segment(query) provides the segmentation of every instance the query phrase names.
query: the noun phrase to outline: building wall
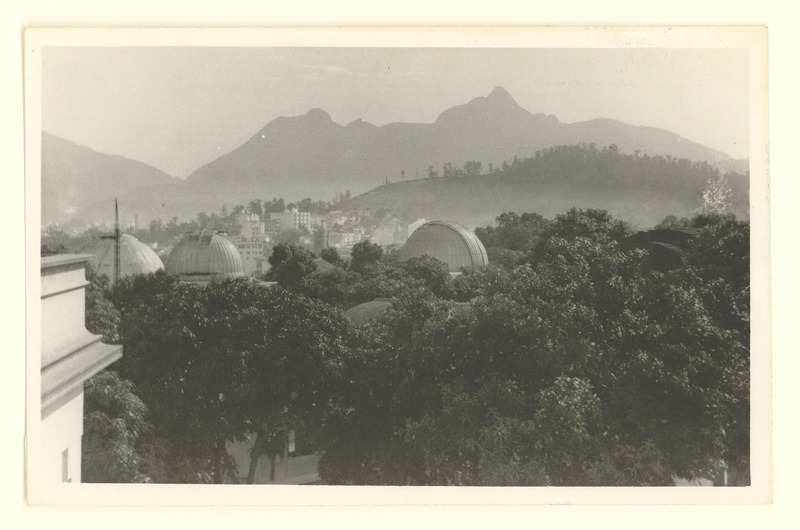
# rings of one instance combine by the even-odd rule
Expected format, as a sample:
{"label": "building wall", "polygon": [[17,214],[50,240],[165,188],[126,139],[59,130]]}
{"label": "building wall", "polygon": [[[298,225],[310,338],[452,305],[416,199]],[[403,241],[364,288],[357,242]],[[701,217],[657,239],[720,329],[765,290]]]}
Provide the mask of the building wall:
{"label": "building wall", "polygon": [[41,362],[41,437],[38,444],[39,453],[35,455],[45,474],[44,480],[72,482],[81,482],[81,440],[83,432],[83,386],[85,381],[122,356],[122,346],[103,344],[100,336],[89,333],[85,327],[85,289],[88,284],[85,277],[85,267],[91,255],[61,255],[42,258],[41,271],[41,335],[42,339]]}
{"label": "building wall", "polygon": [[84,325],[85,315],[85,287],[88,283],[85,278],[85,262],[59,266],[43,268],[41,278],[42,299],[41,303],[42,329],[42,364],[47,364],[62,354],[65,349],[89,335]]}
{"label": "building wall", "polygon": [[301,212],[292,210],[278,213],[269,213],[269,220],[276,222],[284,229],[289,228],[297,228],[304,227],[311,229],[322,224],[324,220],[324,216],[319,216],[313,215],[309,212]]}
{"label": "building wall", "polygon": [[376,244],[383,246],[389,245],[395,242],[395,236],[396,226],[392,224],[386,224],[378,227],[373,231],[371,239]]}
{"label": "building wall", "polygon": [[241,228],[240,237],[245,240],[256,239],[264,239],[265,233],[265,226],[264,222],[258,214],[252,214],[242,213],[237,215],[236,222]]}
{"label": "building wall", "polygon": [[47,475],[44,479],[50,482],[70,482],[77,483],[81,482],[81,457],[83,426],[83,393],[82,389],[65,400],[57,407],[43,413],[41,429],[41,454]]}
{"label": "building wall", "polygon": [[253,275],[254,273],[266,271],[268,267],[267,258],[267,243],[262,240],[243,240],[235,237],[233,240],[241,254],[242,262],[245,275]]}
{"label": "building wall", "polygon": [[292,228],[298,228],[297,219],[295,213],[291,212],[281,212],[279,213],[270,213],[269,216],[270,220],[277,222],[283,229]]}
{"label": "building wall", "polygon": [[306,227],[311,228],[311,216],[310,212],[296,212],[296,225],[299,229],[299,227]]}

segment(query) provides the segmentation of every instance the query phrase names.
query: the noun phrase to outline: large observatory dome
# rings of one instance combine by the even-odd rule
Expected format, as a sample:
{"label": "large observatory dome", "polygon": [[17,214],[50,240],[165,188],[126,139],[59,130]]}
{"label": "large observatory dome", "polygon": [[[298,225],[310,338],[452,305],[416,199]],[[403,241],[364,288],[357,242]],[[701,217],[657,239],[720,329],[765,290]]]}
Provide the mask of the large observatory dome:
{"label": "large observatory dome", "polygon": [[474,233],[460,224],[442,221],[431,221],[419,227],[409,238],[400,250],[401,259],[406,259],[428,255],[447,264],[450,272],[457,272],[463,267],[469,268],[482,267],[488,265],[488,259],[486,251],[482,243]]}
{"label": "large observatory dome", "polygon": [[[132,235],[120,234],[120,273],[121,277],[137,274],[146,274],[154,272],[165,268],[162,261],[152,249]],[[114,280],[115,270],[115,242],[113,238],[103,238],[83,249],[84,253],[93,255],[89,262],[92,267],[99,273],[107,275],[113,284]]]}
{"label": "large observatory dome", "polygon": [[186,234],[182,240],[175,245],[167,260],[166,270],[170,274],[179,275],[184,281],[207,281],[241,277],[245,276],[240,252],[237,248],[228,238],[214,230],[203,230]]}

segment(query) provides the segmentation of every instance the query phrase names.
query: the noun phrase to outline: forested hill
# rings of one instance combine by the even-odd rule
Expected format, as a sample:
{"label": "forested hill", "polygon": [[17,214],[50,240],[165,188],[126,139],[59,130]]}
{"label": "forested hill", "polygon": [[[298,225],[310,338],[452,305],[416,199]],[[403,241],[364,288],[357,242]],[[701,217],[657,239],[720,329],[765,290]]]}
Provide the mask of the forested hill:
{"label": "forested hill", "polygon": [[[427,178],[384,185],[354,198],[351,208],[394,211],[409,220],[420,218],[453,220],[471,227],[492,224],[499,211],[535,212],[549,218],[572,207],[603,209],[636,227],[644,228],[651,227],[670,215],[690,217],[692,209],[697,208],[708,182],[719,175],[719,170],[708,163],[668,157],[624,154],[613,146],[601,149],[595,146],[577,145],[554,147],[537,152],[533,158],[518,159],[489,174],[468,176],[466,171],[454,170],[447,177]],[[748,218],[748,176],[728,172],[725,179],[730,188],[729,211],[741,218]]]}

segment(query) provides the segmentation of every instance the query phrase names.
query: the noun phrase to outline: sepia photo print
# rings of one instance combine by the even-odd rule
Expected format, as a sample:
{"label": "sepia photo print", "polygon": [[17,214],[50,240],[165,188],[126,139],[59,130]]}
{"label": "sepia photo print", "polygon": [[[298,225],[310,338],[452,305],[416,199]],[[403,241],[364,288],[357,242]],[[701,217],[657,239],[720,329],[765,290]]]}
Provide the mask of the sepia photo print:
{"label": "sepia photo print", "polygon": [[348,503],[347,490],[380,502],[629,503],[761,503],[771,497],[766,29],[740,28],[409,28],[186,30],[27,30],[25,63],[28,272],[28,495],[36,504],[97,502],[174,504],[297,503],[296,490],[317,503]]}

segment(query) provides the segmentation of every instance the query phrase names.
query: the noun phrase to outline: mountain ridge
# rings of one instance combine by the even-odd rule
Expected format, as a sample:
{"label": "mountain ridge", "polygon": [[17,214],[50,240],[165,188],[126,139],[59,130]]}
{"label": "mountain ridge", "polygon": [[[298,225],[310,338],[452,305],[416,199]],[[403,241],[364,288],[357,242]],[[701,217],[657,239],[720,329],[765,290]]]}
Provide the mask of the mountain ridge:
{"label": "mountain ridge", "polygon": [[621,152],[662,155],[706,161],[716,164],[731,157],[662,129],[628,125],[616,120],[600,118],[583,122],[562,123],[553,115],[534,114],[521,107],[505,89],[498,86],[488,96],[475,97],[467,103],[444,110],[433,123],[395,122],[380,126],[356,120],[346,125],[337,124],[323,109],[312,109],[303,115],[276,118],[264,126],[243,145],[200,167],[186,178],[188,182],[212,186],[215,181],[235,179],[239,184],[271,188],[271,195],[290,197],[312,196],[325,198],[347,189],[360,193],[388,180],[401,180],[449,162],[459,165],[468,160],[477,160],[497,166],[515,156],[530,156],[538,150],[555,145],[591,144],[604,145],[616,144]]}
{"label": "mountain ridge", "polygon": [[[538,151],[557,145],[615,145],[623,153],[680,158],[707,162],[729,170],[745,170],[746,163],[665,130],[653,127],[628,125],[617,120],[602,118],[572,123],[561,123],[556,116],[540,113],[534,114],[520,106],[504,88],[497,86],[488,94],[442,111],[433,123],[394,122],[379,126],[357,118],[345,125],[334,122],[327,111],[315,107],[301,115],[275,118],[261,128],[240,146],[201,166],[183,181],[171,177],[146,184],[137,183],[124,186],[115,194],[129,195],[131,209],[145,216],[165,214],[184,218],[206,210],[212,200],[216,202],[215,210],[222,204],[232,205],[255,198],[283,197],[291,201],[304,198],[327,199],[346,190],[354,194],[365,192],[388,181],[411,180],[427,176],[428,168],[440,171],[444,164],[452,163],[459,167],[466,161],[480,161],[486,170],[518,157],[531,157]],[[89,202],[103,200],[91,192],[74,210],[72,215],[95,218],[81,210]]]}

